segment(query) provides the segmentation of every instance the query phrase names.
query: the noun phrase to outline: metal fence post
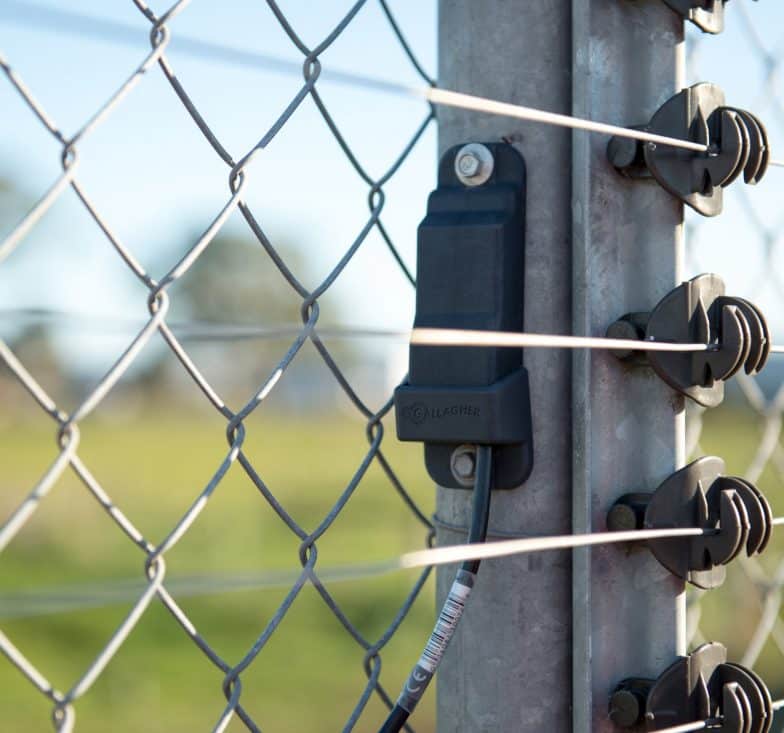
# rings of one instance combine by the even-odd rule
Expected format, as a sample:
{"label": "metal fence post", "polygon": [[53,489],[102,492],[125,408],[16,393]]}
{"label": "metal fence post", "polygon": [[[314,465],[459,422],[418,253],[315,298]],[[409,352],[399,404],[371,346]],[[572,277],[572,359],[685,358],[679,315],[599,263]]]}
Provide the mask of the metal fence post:
{"label": "metal fence post", "polygon": [[[444,733],[499,731],[564,733],[571,730],[570,694],[571,660],[570,555],[565,552],[549,552],[485,562],[479,574],[476,590],[438,675],[438,730]],[[479,3],[470,0],[441,0],[439,4],[439,84],[445,88],[564,113],[571,112],[571,10],[569,0],[495,0]],[[571,134],[566,130],[442,107],[438,110],[440,151],[460,142],[509,140],[525,155],[528,171],[525,321],[527,330],[569,334],[571,327]],[[536,461],[533,474],[523,488],[494,495],[489,534],[540,535],[569,533],[571,526],[571,474],[570,357],[566,352],[531,349],[524,356],[530,373]],[[444,525],[467,525],[468,492],[438,489],[439,543],[463,542],[466,535]],[[439,605],[455,572],[451,568],[438,572]]]}
{"label": "metal fence post", "polygon": [[[573,330],[578,335],[602,335],[607,325],[626,312],[647,310],[681,278],[683,207],[655,184],[625,180],[608,166],[605,137],[576,134],[573,143]],[[575,733],[615,731],[607,718],[607,702],[613,686],[626,675],[657,675],[685,648],[684,601],[682,586],[657,564],[646,550],[609,546],[574,553],[573,562],[574,651],[573,704]],[[623,492],[654,487],[684,461],[684,404],[648,369],[626,369],[607,352],[575,352],[573,365],[574,477],[574,532],[602,531],[608,507]],[[625,125],[641,124],[682,85],[683,22],[658,0],[572,0],[574,61],[572,114]]]}

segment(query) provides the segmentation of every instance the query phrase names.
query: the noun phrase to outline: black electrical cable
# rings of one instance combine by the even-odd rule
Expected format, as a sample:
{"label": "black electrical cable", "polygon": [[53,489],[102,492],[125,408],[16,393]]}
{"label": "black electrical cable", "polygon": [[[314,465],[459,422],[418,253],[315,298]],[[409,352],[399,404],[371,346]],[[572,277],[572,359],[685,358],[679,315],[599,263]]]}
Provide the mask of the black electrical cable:
{"label": "black electrical cable", "polygon": [[[434,629],[420,658],[411,673],[395,705],[378,733],[399,733],[427,688],[437,669],[462,616],[466,601],[470,593],[481,561],[477,559],[465,561],[458,572],[442,608]],[[481,445],[477,447],[471,522],[468,540],[469,544],[486,542],[492,487],[492,464],[493,450],[491,446]]]}
{"label": "black electrical cable", "polygon": [[[492,490],[492,447],[480,445],[477,449],[474,492],[472,510],[471,522],[467,541],[470,544],[486,542]],[[478,572],[481,560],[466,560],[462,566],[462,570],[474,574]]]}

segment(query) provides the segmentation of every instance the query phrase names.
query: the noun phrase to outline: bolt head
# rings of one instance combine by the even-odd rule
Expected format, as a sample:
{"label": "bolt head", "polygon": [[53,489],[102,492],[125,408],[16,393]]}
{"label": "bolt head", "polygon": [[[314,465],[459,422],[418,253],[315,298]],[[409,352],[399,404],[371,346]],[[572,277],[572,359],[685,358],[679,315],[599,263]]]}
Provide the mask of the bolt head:
{"label": "bolt head", "polygon": [[613,694],[611,699],[609,716],[613,723],[620,727],[631,727],[637,724],[642,719],[643,709],[641,701],[638,696],[631,691],[622,689],[617,691]]}
{"label": "bolt head", "polygon": [[616,168],[621,169],[628,168],[634,165],[638,157],[638,142],[627,138],[613,137],[608,144],[608,156],[610,161]]}
{"label": "bolt head", "polygon": [[[632,323],[623,319],[621,319],[611,324],[607,329],[605,334],[606,338],[614,339],[633,340],[641,340],[643,336]],[[627,349],[609,349],[613,356],[620,360],[629,360],[634,356],[635,351]]]}
{"label": "bolt head", "polygon": [[637,529],[637,517],[633,508],[624,504],[617,504],[613,506],[608,515],[607,522],[608,529],[611,531],[629,531]]}
{"label": "bolt head", "polygon": [[461,478],[468,479],[473,477],[475,469],[474,457],[467,453],[463,453],[456,458],[454,464],[455,473]]}
{"label": "bolt head", "polygon": [[481,166],[481,161],[472,153],[463,153],[458,160],[458,168],[461,174],[467,177],[474,177],[479,173]]}
{"label": "bolt head", "polygon": [[466,444],[458,447],[454,450],[451,456],[450,465],[452,475],[461,486],[468,488],[473,487],[476,468],[476,451],[475,446]]}
{"label": "bolt head", "polygon": [[486,146],[480,143],[467,143],[456,152],[454,160],[454,171],[459,181],[466,187],[480,186],[489,180],[493,172],[494,166],[494,159],[491,150]]}

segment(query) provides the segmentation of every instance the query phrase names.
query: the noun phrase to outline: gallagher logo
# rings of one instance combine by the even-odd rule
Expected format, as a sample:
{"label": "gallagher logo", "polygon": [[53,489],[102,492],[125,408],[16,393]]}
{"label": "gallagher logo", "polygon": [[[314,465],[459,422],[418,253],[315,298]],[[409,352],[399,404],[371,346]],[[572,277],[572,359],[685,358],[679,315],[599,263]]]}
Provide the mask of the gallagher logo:
{"label": "gallagher logo", "polygon": [[454,417],[477,417],[481,414],[479,408],[472,405],[462,404],[458,404],[440,408],[429,408],[423,402],[418,402],[404,407],[402,414],[403,418],[411,422],[416,425],[420,425],[429,420],[439,420]]}

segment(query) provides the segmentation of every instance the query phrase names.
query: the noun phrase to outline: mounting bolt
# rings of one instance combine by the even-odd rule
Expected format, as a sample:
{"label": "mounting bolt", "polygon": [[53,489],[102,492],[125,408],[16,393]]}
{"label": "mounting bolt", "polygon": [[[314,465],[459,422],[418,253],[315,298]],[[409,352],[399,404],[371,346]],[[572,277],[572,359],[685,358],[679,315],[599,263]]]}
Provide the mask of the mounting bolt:
{"label": "mounting bolt", "polygon": [[470,143],[459,149],[455,157],[454,167],[457,178],[466,186],[477,186],[486,182],[492,174],[494,166],[494,159],[490,150],[484,145],[477,143]]}
{"label": "mounting bolt", "polygon": [[644,703],[635,692],[627,689],[619,689],[611,696],[609,716],[612,722],[617,726],[625,728],[629,728],[639,723],[643,719]]}
{"label": "mounting bolt", "polygon": [[606,338],[640,341],[640,350],[618,349],[610,349],[610,353],[618,359],[631,364],[643,364],[648,361],[644,351],[644,344],[649,313],[628,313],[608,327],[605,334]]}
{"label": "mounting bolt", "polygon": [[462,445],[454,450],[451,457],[451,468],[453,476],[462,486],[469,487],[473,486],[475,477],[476,461],[476,451],[474,446],[468,445]]}
{"label": "mounting bolt", "polygon": [[617,726],[623,728],[630,728],[638,725],[644,720],[647,702],[653,682],[652,680],[640,678],[628,678],[620,683],[611,695],[609,707],[609,718]]}
{"label": "mounting bolt", "polygon": [[457,162],[460,173],[467,177],[472,177],[478,174],[481,167],[481,161],[472,153],[465,153],[459,157]]}
{"label": "mounting bolt", "polygon": [[633,508],[624,504],[615,504],[608,514],[607,521],[607,526],[609,531],[629,531],[638,529],[638,521],[637,516]]}
{"label": "mounting bolt", "polygon": [[608,513],[606,522],[608,531],[624,531],[639,530],[644,528],[646,509],[652,497],[652,493],[642,492],[626,493],[617,500]]}

